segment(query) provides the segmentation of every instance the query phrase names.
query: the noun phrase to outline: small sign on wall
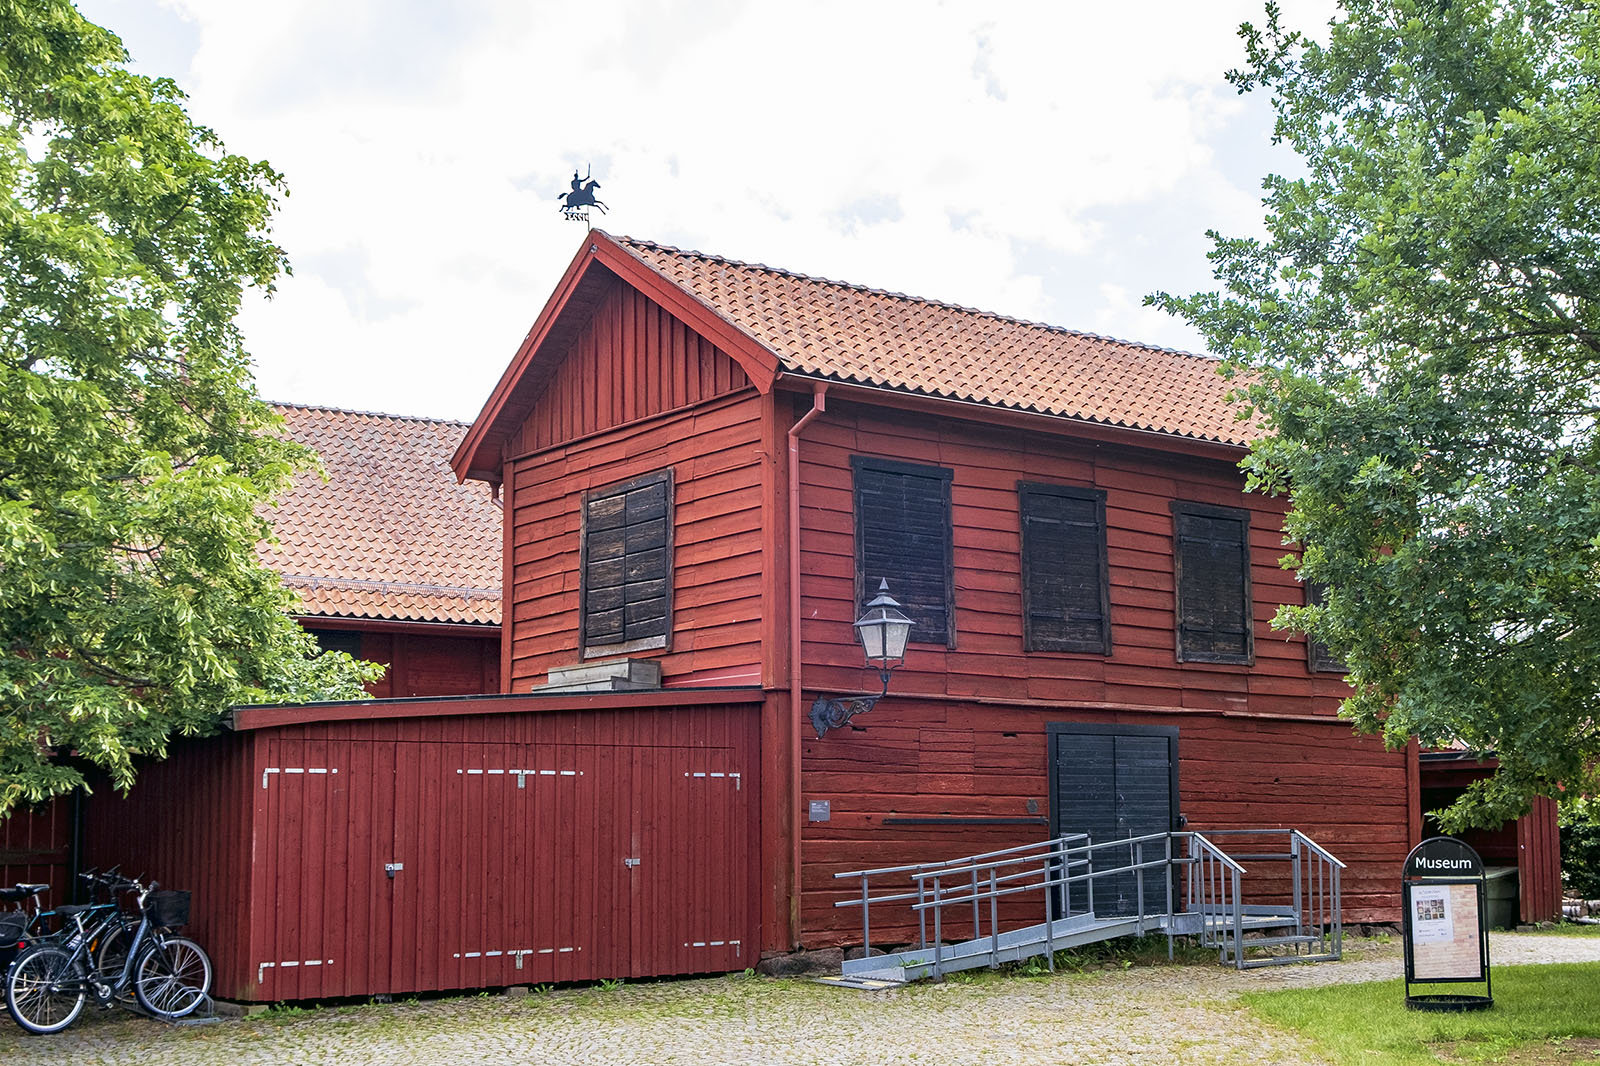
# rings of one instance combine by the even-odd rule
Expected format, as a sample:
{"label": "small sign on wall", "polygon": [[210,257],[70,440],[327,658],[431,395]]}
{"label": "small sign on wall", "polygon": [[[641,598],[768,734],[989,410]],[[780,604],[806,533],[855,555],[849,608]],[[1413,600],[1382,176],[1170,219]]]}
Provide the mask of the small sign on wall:
{"label": "small sign on wall", "polygon": [[[1420,844],[1408,855],[1403,871],[1402,889],[1404,930],[1406,1002],[1410,1009],[1445,1011],[1482,1010],[1492,1005],[1484,902],[1485,880],[1482,860],[1470,846],[1451,837],[1435,837]],[[1485,984],[1484,994],[1412,994],[1412,983],[1480,983]]]}
{"label": "small sign on wall", "polygon": [[809,804],[809,822],[829,822],[831,818],[831,801],[825,800],[811,800]]}

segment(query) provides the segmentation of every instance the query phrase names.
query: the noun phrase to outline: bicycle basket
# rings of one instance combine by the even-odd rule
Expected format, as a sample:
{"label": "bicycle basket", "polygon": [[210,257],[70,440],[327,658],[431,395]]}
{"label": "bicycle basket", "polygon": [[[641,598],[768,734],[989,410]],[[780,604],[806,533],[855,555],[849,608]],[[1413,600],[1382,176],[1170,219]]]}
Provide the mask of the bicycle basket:
{"label": "bicycle basket", "polygon": [[163,890],[152,893],[147,904],[147,913],[153,924],[166,928],[176,928],[186,925],[189,921],[191,893],[187,891]]}
{"label": "bicycle basket", "polygon": [[23,912],[0,913],[0,948],[12,946],[22,937],[29,923],[29,916]]}

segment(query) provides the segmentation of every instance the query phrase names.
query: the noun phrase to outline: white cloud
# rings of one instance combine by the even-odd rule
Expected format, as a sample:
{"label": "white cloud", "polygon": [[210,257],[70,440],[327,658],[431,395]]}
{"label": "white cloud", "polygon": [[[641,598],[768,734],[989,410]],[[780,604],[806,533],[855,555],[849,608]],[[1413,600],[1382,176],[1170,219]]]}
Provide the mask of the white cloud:
{"label": "white cloud", "polygon": [[[1144,291],[1207,285],[1202,230],[1212,225],[1234,233],[1255,226],[1267,131],[1261,106],[1238,98],[1220,76],[1241,58],[1235,26],[1259,12],[1255,1],[1152,6],[1001,3],[528,3],[516,0],[442,6],[421,0],[281,0],[266,6],[215,0],[85,0],[85,12],[123,34],[136,57],[159,57],[190,93],[195,118],[218,129],[232,150],[272,160],[292,186],[275,230],[297,265],[274,302],[252,304],[243,317],[265,396],[462,418],[474,415],[582,239],[580,227],[560,220],[555,199],[575,167],[592,163],[612,214],[595,218],[607,230],[1156,343],[1195,346],[1188,329],[1138,305]],[[1326,21],[1326,8],[1294,7],[1289,18],[1300,26]]]}

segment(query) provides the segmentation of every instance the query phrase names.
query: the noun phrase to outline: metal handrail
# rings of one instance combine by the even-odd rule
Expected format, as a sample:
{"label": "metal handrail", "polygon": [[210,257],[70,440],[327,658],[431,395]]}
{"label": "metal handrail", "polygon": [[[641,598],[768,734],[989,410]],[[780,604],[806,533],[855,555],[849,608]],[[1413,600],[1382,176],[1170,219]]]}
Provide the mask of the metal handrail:
{"label": "metal handrail", "polygon": [[[933,972],[942,974],[944,930],[950,907],[971,908],[972,940],[991,940],[990,959],[999,956],[1000,900],[1039,892],[1043,898],[1045,947],[1052,959],[1058,919],[1074,917],[1074,894],[1065,891],[1066,886],[1085,885],[1087,901],[1079,914],[1094,915],[1096,881],[1133,874],[1137,903],[1129,917],[1140,934],[1154,915],[1146,910],[1145,871],[1159,871],[1166,884],[1166,907],[1158,925],[1172,942],[1181,912],[1196,916],[1201,945],[1218,949],[1222,961],[1244,966],[1245,914],[1280,914],[1295,926],[1295,937],[1272,940],[1268,943],[1306,943],[1320,940],[1328,954],[1310,957],[1338,957],[1341,941],[1340,873],[1346,866],[1298,830],[1276,828],[1165,832],[1097,842],[1082,832],[940,862],[901,865],[835,873],[834,879],[858,878],[861,891],[858,898],[834,901],[834,907],[862,907],[862,946],[871,954],[871,905],[907,902],[918,921],[918,950],[933,949]],[[1244,906],[1241,879],[1249,872],[1240,859],[1289,862],[1292,872],[1293,915]],[[1224,851],[1212,837],[1258,837],[1284,835],[1288,849],[1248,855]],[[872,877],[903,874],[916,887],[873,895]],[[1180,867],[1187,868],[1187,891],[1179,909],[1173,876]],[[1129,861],[1101,867],[1108,852],[1125,851]],[[931,912],[934,926],[931,944],[926,922]],[[1144,858],[1153,850],[1159,858]]]}

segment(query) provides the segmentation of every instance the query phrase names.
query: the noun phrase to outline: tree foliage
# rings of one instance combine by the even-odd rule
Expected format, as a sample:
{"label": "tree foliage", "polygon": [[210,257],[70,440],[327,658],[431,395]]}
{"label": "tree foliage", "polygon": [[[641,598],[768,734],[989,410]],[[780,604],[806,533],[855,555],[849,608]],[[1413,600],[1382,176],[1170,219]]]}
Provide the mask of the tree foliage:
{"label": "tree foliage", "polygon": [[1244,464],[1253,488],[1292,495],[1285,540],[1301,545],[1300,576],[1331,588],[1325,606],[1284,607],[1275,624],[1312,633],[1345,658],[1353,691],[1342,710],[1361,730],[1380,731],[1393,746],[1417,736],[1425,747],[1462,742],[1499,755],[1500,771],[1445,814],[1447,827],[1487,824],[1524,811],[1532,795],[1593,790],[1600,737],[1600,395],[1600,28],[1594,5],[1576,0],[1346,0],[1324,44],[1289,29],[1271,4],[1264,25],[1242,27],[1249,62],[1228,77],[1242,91],[1269,91],[1276,113],[1276,137],[1299,153],[1305,173],[1265,179],[1265,239],[1212,236],[1217,292],[1151,299],[1194,323],[1227,364],[1269,435]]}
{"label": "tree foliage", "polygon": [[214,133],[191,123],[176,85],[131,74],[118,38],[86,21],[64,0],[0,0],[0,489],[0,812],[75,787],[81,760],[103,767],[122,788],[132,782],[132,755],[163,753],[169,734],[209,732],[230,703],[359,695],[366,668],[342,656],[317,656],[314,644],[285,613],[293,604],[276,575],[260,566],[254,547],[269,531],[259,511],[312,456],[273,432],[274,414],[255,394],[235,319],[245,286],[270,287],[286,261],[266,230],[283,182],[268,165],[226,153]]}

